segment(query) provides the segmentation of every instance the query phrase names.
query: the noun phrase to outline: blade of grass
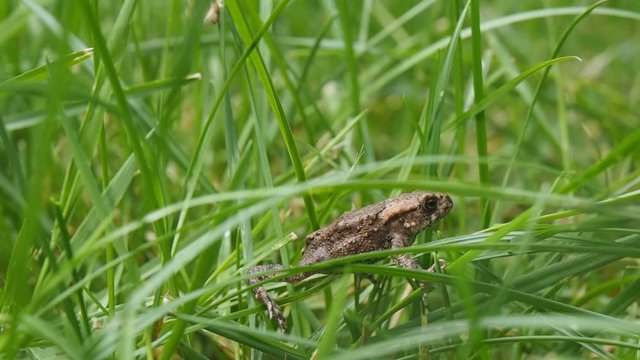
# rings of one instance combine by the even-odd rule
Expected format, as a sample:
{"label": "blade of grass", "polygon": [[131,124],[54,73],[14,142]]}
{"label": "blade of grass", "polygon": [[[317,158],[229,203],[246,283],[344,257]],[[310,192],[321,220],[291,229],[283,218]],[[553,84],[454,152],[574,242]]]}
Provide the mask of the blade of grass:
{"label": "blade of grass", "polygon": [[[546,82],[549,73],[552,67],[550,66],[545,68],[534,92],[531,104],[529,106],[524,122],[522,130],[516,144],[515,150],[512,155],[510,164],[507,168],[501,185],[506,186],[510,179],[514,164],[519,155],[521,149],[533,116],[535,107]],[[598,7],[604,4],[608,0],[602,0],[590,6],[582,13],[575,18],[564,31],[550,56],[550,59],[557,58],[562,48],[572,32],[580,22],[590,14]]]}
{"label": "blade of grass", "polygon": [[545,61],[526,70],[516,78],[512,79],[489,94],[470,108],[460,116],[457,117],[447,125],[445,131],[452,131],[461,122],[466,121],[485,109],[490,105],[503,97],[520,83],[528,78],[534,73],[549,66],[569,60],[581,60],[580,58],[573,56],[565,56]]}
{"label": "blade of grass", "polygon": [[636,129],[625,137],[602,159],[591,166],[567,185],[560,189],[559,193],[569,193],[583,185],[584,182],[598,175],[615,163],[624,158],[630,155],[637,155],[637,147],[640,142],[640,129]]}
{"label": "blade of grass", "polygon": [[[230,72],[216,100],[208,118],[203,127],[202,134],[198,141],[197,149],[195,155],[192,160],[187,177],[187,188],[185,205],[187,205],[192,196],[196,182],[194,179],[198,179],[202,166],[202,153],[205,144],[209,143],[211,135],[210,127],[216,112],[226,95],[227,90],[232,80],[246,59],[251,56],[252,52],[257,45],[259,40],[279,14],[285,7],[288,1],[284,1],[278,5],[265,24],[253,40],[247,42],[247,47],[242,55],[236,64]],[[179,325],[174,327],[172,333],[171,348],[165,348],[164,355],[169,356],[175,352],[176,347],[184,329],[184,325]],[[184,222],[186,218],[188,207],[184,205],[179,217],[176,234],[179,234]],[[131,354],[130,343],[123,343],[121,350],[121,354]],[[173,243],[176,248],[180,236],[176,235],[174,238]],[[131,332],[131,323],[128,323],[129,327],[126,329]]]}
{"label": "blade of grass", "polygon": [[[42,65],[20,74],[1,83],[0,84],[0,96],[5,96],[13,92],[18,87],[25,86],[25,84],[32,83],[47,79],[49,75],[48,71],[49,69],[49,65]],[[86,61],[92,58],[94,53],[92,48],[77,51],[64,56],[60,59],[52,61],[52,63],[58,62],[69,68]]]}
{"label": "blade of grass", "polygon": [[[2,294],[0,298],[0,309],[17,321],[25,307],[30,304],[33,290],[32,286],[25,285],[29,283],[30,266],[32,262],[31,250],[37,239],[43,236],[43,231],[47,233],[49,229],[42,229],[39,219],[44,208],[45,189],[44,184],[53,164],[50,150],[54,133],[56,109],[60,102],[63,91],[55,84],[49,84],[53,94],[48,100],[47,107],[47,119],[32,131],[30,143],[34,144],[30,155],[27,175],[28,181],[27,205],[20,221],[20,229],[12,248]],[[17,351],[20,344],[16,335],[17,327],[10,327],[7,337],[15,341],[4,344],[7,357],[15,357]],[[64,70],[56,69],[61,72]]]}
{"label": "blade of grass", "polygon": [[[459,16],[451,37],[452,41],[448,45],[446,54],[441,67],[438,72],[436,85],[431,90],[432,97],[427,108],[426,123],[430,125],[427,134],[426,144],[422,144],[426,148],[425,155],[436,155],[441,153],[440,148],[440,142],[443,119],[440,113],[445,101],[446,86],[449,82],[455,55],[458,48],[459,41],[463,23],[470,5],[471,0],[466,2]],[[437,176],[437,166],[428,166],[426,170],[428,175],[433,177]]]}
{"label": "blade of grass", "polygon": [[344,310],[346,295],[350,286],[351,275],[345,274],[338,280],[337,286],[327,318],[327,323],[318,342],[317,355],[317,359],[322,359],[331,358],[335,354],[335,350],[339,327],[340,323],[340,319]]}
{"label": "blade of grass", "polygon": [[[273,85],[272,80],[259,52],[252,52],[249,57],[267,93],[267,98],[278,123],[280,131],[286,146],[298,182],[302,182],[306,181],[306,177],[304,169],[292,132],[291,127],[282,108],[279,98]],[[233,18],[238,31],[246,46],[248,46],[252,43],[252,39],[250,31],[242,12],[238,5],[234,3],[229,3],[228,7]],[[311,196],[307,195],[303,198],[312,228],[316,229],[319,227],[315,210]],[[289,1],[284,1],[285,6]]]}
{"label": "blade of grass", "polygon": [[[341,28],[341,34],[343,38],[344,49],[344,53],[346,60],[348,82],[350,86],[349,91],[350,112],[353,117],[361,112],[361,98],[359,81],[358,76],[358,67],[355,54],[353,41],[352,26],[353,20],[349,13],[347,4],[351,2],[348,0],[337,0],[336,3],[340,20]],[[363,160],[367,162],[375,160],[374,152],[372,142],[366,121],[358,122],[358,135],[363,147]]]}
{"label": "blade of grass", "polygon": [[[445,37],[402,61],[398,63],[394,63],[394,67],[390,69],[382,69],[383,73],[375,76],[370,85],[363,89],[363,96],[367,97],[385,87],[390,82],[397,77],[447,46],[450,41],[450,37]],[[512,24],[553,16],[561,16],[578,15],[584,12],[587,7],[558,7],[528,11],[485,21],[480,24],[481,31],[484,32],[505,27]],[[606,8],[600,8],[593,11],[594,14],[605,16],[612,16],[636,21],[640,21],[640,15],[632,11]],[[471,28],[466,28],[461,31],[460,38],[465,39],[471,37]]]}
{"label": "blade of grass", "polygon": [[[474,102],[476,106],[485,99],[484,91],[483,61],[482,50],[482,42],[480,26],[480,9],[478,0],[471,0],[471,23],[472,65],[474,97]],[[487,135],[485,115],[483,109],[475,114],[476,136],[476,150],[479,158],[486,158],[488,154],[487,145]],[[482,224],[484,228],[490,226],[491,212],[491,205],[487,198],[481,198],[482,216]],[[481,184],[489,184],[490,182],[488,165],[485,163],[479,163],[479,179]]]}

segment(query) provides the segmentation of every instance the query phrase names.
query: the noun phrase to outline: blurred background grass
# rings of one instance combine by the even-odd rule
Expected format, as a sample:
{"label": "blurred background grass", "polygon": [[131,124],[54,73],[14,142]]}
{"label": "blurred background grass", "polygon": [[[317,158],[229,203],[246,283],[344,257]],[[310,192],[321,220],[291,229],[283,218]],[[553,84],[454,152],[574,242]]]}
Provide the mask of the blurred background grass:
{"label": "blurred background grass", "polygon": [[[637,358],[640,327],[638,323],[640,215],[639,196],[640,2],[526,1],[230,1],[221,8],[218,24],[202,22],[211,4],[206,1],[111,1],[5,0],[0,5],[0,349],[6,358],[350,358],[521,358],[553,356],[564,358]],[[437,228],[420,235],[415,246],[402,251],[414,254],[425,267],[432,263],[432,253],[448,261],[447,273],[420,273],[396,268],[386,260],[364,265],[356,260],[389,257],[390,251],[338,260],[314,267],[344,276],[318,276],[296,285],[269,284],[289,319],[290,332],[281,335],[253,300],[242,270],[257,263],[297,264],[307,234],[346,211],[410,190],[443,191],[454,197],[455,209]],[[430,280],[435,286],[426,299],[405,279]],[[349,275],[362,272],[374,274],[373,282]],[[305,271],[294,266],[281,275]]]}

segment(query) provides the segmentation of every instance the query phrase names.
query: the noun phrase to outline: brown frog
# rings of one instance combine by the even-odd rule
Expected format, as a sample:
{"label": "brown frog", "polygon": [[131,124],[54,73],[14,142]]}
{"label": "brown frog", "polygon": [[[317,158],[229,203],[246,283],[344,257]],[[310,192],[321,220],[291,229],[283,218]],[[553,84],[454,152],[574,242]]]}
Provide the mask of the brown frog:
{"label": "brown frog", "polygon": [[[415,236],[448,214],[453,205],[452,199],[446,194],[429,192],[411,192],[356,210],[344,213],[331,224],[308,235],[300,266],[311,265],[324,261],[370,251],[408,247],[414,242]],[[256,299],[266,305],[270,319],[277,319],[279,327],[284,333],[286,329],[286,321],[278,304],[268,294],[264,287],[260,286],[253,289]],[[412,269],[422,269],[409,254],[400,254],[392,257],[399,266]],[[281,264],[255,266],[247,270],[248,274],[284,268]],[[313,274],[308,272],[295,275],[284,280],[288,282],[297,282]],[[258,276],[247,282],[252,285],[275,276],[271,274]]]}

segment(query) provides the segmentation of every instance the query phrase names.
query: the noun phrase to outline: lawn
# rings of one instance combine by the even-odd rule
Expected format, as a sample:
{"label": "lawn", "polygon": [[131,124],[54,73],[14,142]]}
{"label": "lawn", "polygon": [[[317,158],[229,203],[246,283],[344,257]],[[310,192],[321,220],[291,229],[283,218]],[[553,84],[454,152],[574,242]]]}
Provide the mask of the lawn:
{"label": "lawn", "polygon": [[[0,4],[0,349],[1,358],[147,359],[305,359],[419,359],[640,358],[640,201],[640,3],[636,0],[602,1],[356,0],[296,1],[229,0],[214,10],[209,0],[135,1],[3,0]],[[299,267],[308,234],[329,224],[341,214],[411,191],[448,193],[454,204],[448,216],[417,236],[413,246],[351,255]],[[247,271],[257,264],[282,264],[285,270],[262,273],[275,278],[262,282],[283,310],[289,328],[283,333],[254,298]],[[424,268],[437,264],[435,273],[398,267],[391,258],[408,254]],[[278,281],[306,272],[321,272],[294,284]]]}

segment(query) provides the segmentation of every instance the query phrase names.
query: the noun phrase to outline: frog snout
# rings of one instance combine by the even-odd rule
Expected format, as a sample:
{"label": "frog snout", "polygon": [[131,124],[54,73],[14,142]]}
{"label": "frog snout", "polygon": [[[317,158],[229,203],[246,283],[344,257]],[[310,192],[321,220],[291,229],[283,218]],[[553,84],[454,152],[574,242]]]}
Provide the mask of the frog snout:
{"label": "frog snout", "polygon": [[451,198],[451,197],[446,194],[440,194],[440,196],[439,207],[446,213],[448,213],[453,206],[453,202]]}

